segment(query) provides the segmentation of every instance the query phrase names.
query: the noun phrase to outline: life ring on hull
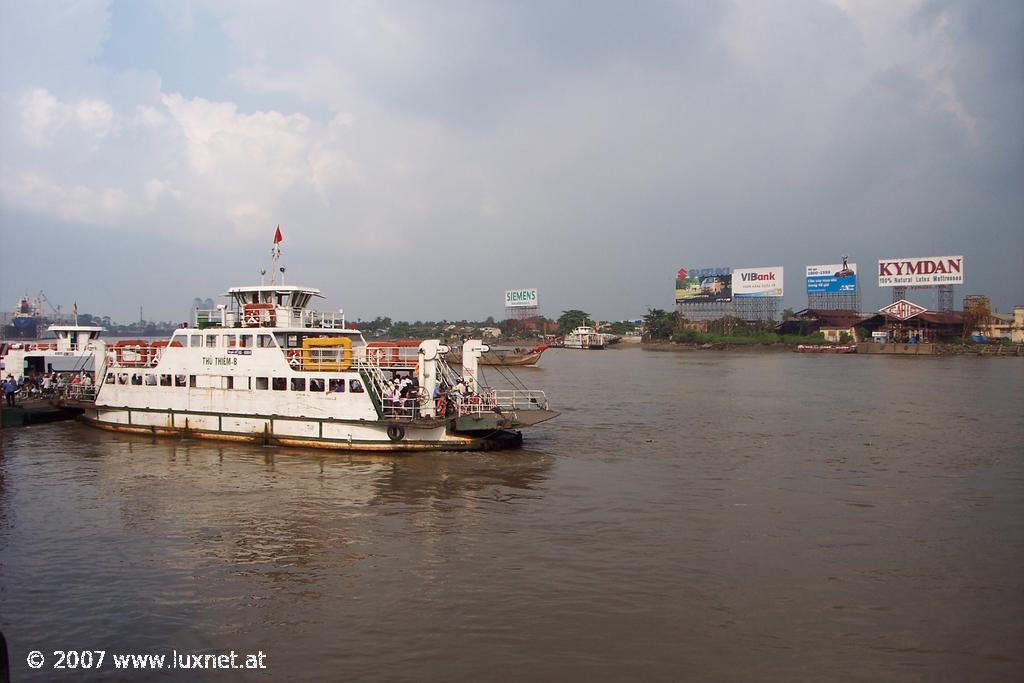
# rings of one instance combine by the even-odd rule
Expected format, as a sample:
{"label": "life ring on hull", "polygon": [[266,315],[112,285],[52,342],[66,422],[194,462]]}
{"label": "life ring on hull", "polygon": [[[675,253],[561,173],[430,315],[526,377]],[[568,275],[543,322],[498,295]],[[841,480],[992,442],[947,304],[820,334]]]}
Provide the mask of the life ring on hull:
{"label": "life ring on hull", "polygon": [[390,440],[394,442],[402,440],[406,436],[405,427],[398,425],[389,425],[387,429],[387,434]]}
{"label": "life ring on hull", "polygon": [[292,349],[287,351],[288,364],[294,369],[301,369],[302,365],[302,351],[299,349]]}

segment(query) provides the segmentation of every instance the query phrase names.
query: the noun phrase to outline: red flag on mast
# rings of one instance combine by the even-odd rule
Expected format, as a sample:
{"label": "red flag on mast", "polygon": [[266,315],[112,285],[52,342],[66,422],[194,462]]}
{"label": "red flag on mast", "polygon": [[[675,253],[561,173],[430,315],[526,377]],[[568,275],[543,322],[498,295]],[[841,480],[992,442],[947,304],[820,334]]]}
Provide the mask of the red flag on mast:
{"label": "red flag on mast", "polygon": [[283,241],[282,235],[279,224],[276,229],[275,235],[273,241],[275,245]]}

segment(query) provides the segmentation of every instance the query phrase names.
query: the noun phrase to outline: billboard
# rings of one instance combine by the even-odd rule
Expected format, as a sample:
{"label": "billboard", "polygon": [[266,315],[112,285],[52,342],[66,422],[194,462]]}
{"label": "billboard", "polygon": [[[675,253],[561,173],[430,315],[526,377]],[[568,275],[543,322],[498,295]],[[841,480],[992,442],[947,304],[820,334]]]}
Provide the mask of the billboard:
{"label": "billboard", "polygon": [[691,303],[728,302],[732,300],[732,280],[731,269],[727,267],[690,269],[679,268],[676,276],[675,299],[676,303]]}
{"label": "billboard", "polygon": [[783,283],[784,267],[774,267],[744,268],[732,270],[733,294],[738,298],[747,297],[783,297]]}
{"label": "billboard", "polygon": [[904,299],[900,300],[880,309],[880,312],[887,316],[898,320],[905,321],[918,315],[927,311],[927,309]]}
{"label": "billboard", "polygon": [[964,284],[963,255],[936,257],[879,259],[879,287],[908,286],[930,286]]}
{"label": "billboard", "polygon": [[834,264],[806,266],[806,294],[839,293],[852,293],[857,291],[857,263],[850,264],[845,261],[841,264]]}
{"label": "billboard", "polygon": [[505,295],[505,308],[526,307],[536,308],[539,304],[538,291],[535,287],[531,289],[518,289],[506,290]]}

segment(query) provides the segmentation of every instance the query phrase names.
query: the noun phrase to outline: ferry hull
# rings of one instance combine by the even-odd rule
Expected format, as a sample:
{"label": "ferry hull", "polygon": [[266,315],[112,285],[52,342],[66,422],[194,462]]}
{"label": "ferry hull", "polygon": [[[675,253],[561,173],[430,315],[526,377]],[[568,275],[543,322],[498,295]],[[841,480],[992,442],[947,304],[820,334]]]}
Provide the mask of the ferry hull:
{"label": "ferry hull", "polygon": [[451,433],[447,427],[448,421],[435,421],[431,424],[396,422],[356,425],[350,423],[292,418],[175,413],[134,409],[97,407],[86,409],[81,419],[91,426],[117,432],[166,437],[185,437],[279,446],[347,451],[374,452],[466,451],[495,450],[522,447],[522,434],[516,430],[488,425],[470,434]]}

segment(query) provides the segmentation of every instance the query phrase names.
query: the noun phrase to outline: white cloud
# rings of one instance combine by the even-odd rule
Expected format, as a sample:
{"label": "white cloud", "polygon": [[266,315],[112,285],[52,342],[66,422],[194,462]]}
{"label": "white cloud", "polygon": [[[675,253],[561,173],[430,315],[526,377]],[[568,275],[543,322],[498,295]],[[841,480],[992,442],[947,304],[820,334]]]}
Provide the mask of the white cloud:
{"label": "white cloud", "polygon": [[57,136],[71,126],[75,128],[72,134],[82,133],[88,138],[104,138],[114,130],[114,112],[110,104],[100,99],[86,98],[70,103],[62,102],[44,88],[35,88],[21,96],[18,101],[20,109],[21,130],[26,140],[32,145],[40,147],[52,146]]}
{"label": "white cloud", "polygon": [[[620,259],[638,259],[671,273],[679,257],[725,262],[733,251],[765,253],[786,244],[817,250],[850,238],[869,250],[883,237],[897,248],[937,229],[955,233],[956,207],[982,195],[996,225],[1020,217],[1020,64],[989,48],[988,24],[972,25],[957,7],[914,0],[649,4],[624,11],[613,3],[576,7],[553,4],[394,5],[388,2],[285,6],[268,1],[160,1],[153,6],[170,20],[139,25],[156,46],[187,36],[196,50],[173,63],[109,32],[130,30],[134,14],[119,15],[118,5],[16,3],[5,10],[0,61],[0,197],[5,207],[105,230],[153,228],[174,239],[218,246],[262,233],[278,222],[303,227],[289,234],[289,244],[316,244],[318,257],[336,246],[362,249],[368,263],[385,260],[395,269],[416,269],[415,255],[440,246],[459,263],[480,263],[493,234],[517,236],[519,243],[544,245],[487,267],[487,278],[560,278],[565,295],[624,301],[626,288],[613,288]],[[211,67],[210,77],[188,81],[187,58]],[[704,238],[708,230],[737,236],[724,245]],[[657,305],[661,284],[651,284],[642,298]],[[597,269],[610,273],[595,285],[588,277]],[[219,38],[206,57],[203,36]],[[988,22],[1000,11],[975,8]]]}
{"label": "white cloud", "polygon": [[104,137],[112,131],[114,122],[114,113],[112,108],[107,102],[97,99],[84,99],[74,105],[75,116],[83,131],[98,137]]}
{"label": "white cloud", "polygon": [[22,96],[18,101],[20,109],[21,129],[24,136],[29,143],[36,146],[43,146],[51,144],[54,135],[72,119],[73,113],[71,108],[58,101],[53,95],[43,88],[36,88]]}
{"label": "white cloud", "polygon": [[6,203],[22,210],[38,212],[57,217],[62,220],[98,226],[109,225],[137,213],[125,189],[111,186],[61,185],[46,175],[31,173],[22,173],[11,177],[5,176],[0,188],[0,194]]}
{"label": "white cloud", "polygon": [[[65,103],[44,89],[36,88],[19,98],[19,113],[26,146],[4,159],[6,169],[1,179],[5,201],[21,209],[98,226],[131,227],[152,211],[156,220],[167,220],[170,215],[178,216],[207,238],[206,226],[226,223],[238,234],[271,220],[287,197],[314,195],[325,205],[339,184],[358,179],[358,169],[339,151],[333,125],[318,125],[305,115],[266,111],[244,114],[232,103],[166,94],[154,105],[139,105],[122,115],[108,103],[95,97]],[[33,148],[51,148],[52,158],[62,158],[61,166],[46,168],[47,158],[32,153]],[[136,136],[128,145],[115,134],[120,122]],[[95,165],[97,156],[105,160],[101,166]]]}

